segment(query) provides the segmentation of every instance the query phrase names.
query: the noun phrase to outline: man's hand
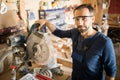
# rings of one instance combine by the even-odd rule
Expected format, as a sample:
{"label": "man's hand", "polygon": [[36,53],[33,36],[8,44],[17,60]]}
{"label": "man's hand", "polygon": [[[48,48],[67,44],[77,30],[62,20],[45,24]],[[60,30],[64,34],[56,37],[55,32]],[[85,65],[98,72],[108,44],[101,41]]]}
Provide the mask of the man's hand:
{"label": "man's hand", "polygon": [[54,32],[56,28],[56,26],[49,21],[45,19],[41,19],[36,21],[35,22],[35,23],[39,23],[41,25],[37,28],[40,29],[45,23],[46,25],[52,33],[53,32]]}
{"label": "man's hand", "polygon": [[104,80],[115,80],[115,78],[113,77],[106,76],[106,79]]}
{"label": "man's hand", "polygon": [[35,22],[35,23],[39,23],[41,25],[36,29],[40,30],[40,27],[41,29],[43,25],[47,23],[45,22],[48,20],[44,19],[40,19],[36,21]]}

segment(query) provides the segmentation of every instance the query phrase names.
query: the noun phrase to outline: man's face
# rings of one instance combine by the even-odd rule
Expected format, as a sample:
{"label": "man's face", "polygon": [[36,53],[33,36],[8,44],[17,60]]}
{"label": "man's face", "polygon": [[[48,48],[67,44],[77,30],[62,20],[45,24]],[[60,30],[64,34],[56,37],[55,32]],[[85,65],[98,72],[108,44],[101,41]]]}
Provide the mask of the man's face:
{"label": "man's face", "polygon": [[89,28],[92,28],[92,24],[94,21],[94,19],[93,14],[92,16],[87,8],[83,8],[83,9],[76,10],[74,13],[74,18],[73,18],[75,21],[75,23],[78,29],[81,33],[83,33],[89,30]]}

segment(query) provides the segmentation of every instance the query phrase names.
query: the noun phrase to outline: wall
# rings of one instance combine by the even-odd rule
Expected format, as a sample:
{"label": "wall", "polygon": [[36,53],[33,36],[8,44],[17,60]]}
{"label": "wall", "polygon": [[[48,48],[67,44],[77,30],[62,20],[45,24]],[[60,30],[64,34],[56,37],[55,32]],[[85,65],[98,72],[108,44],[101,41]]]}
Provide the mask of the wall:
{"label": "wall", "polygon": [[120,28],[120,0],[111,0],[109,10],[108,9],[109,18],[108,19],[110,27],[116,27]]}
{"label": "wall", "polygon": [[0,14],[0,29],[9,27],[16,26],[17,25],[19,20],[18,16],[16,12],[17,12],[17,3],[16,5],[17,1],[18,0],[3,0],[3,1],[7,7],[7,12],[4,14]]}

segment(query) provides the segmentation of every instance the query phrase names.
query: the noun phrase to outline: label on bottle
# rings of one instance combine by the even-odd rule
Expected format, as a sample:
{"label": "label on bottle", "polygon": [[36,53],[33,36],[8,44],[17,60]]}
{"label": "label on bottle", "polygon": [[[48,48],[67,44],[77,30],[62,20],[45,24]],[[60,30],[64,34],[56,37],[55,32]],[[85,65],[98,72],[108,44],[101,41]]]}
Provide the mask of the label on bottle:
{"label": "label on bottle", "polygon": [[11,80],[16,80],[16,70],[14,69],[12,69],[11,76]]}

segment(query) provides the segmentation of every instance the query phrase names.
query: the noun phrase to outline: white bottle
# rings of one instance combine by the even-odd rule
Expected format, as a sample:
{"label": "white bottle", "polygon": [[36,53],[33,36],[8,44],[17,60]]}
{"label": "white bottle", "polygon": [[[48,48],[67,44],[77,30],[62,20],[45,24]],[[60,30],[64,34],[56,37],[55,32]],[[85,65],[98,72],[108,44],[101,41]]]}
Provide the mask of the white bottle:
{"label": "white bottle", "polygon": [[11,69],[11,79],[9,80],[16,80],[16,66],[12,66],[10,67]]}

